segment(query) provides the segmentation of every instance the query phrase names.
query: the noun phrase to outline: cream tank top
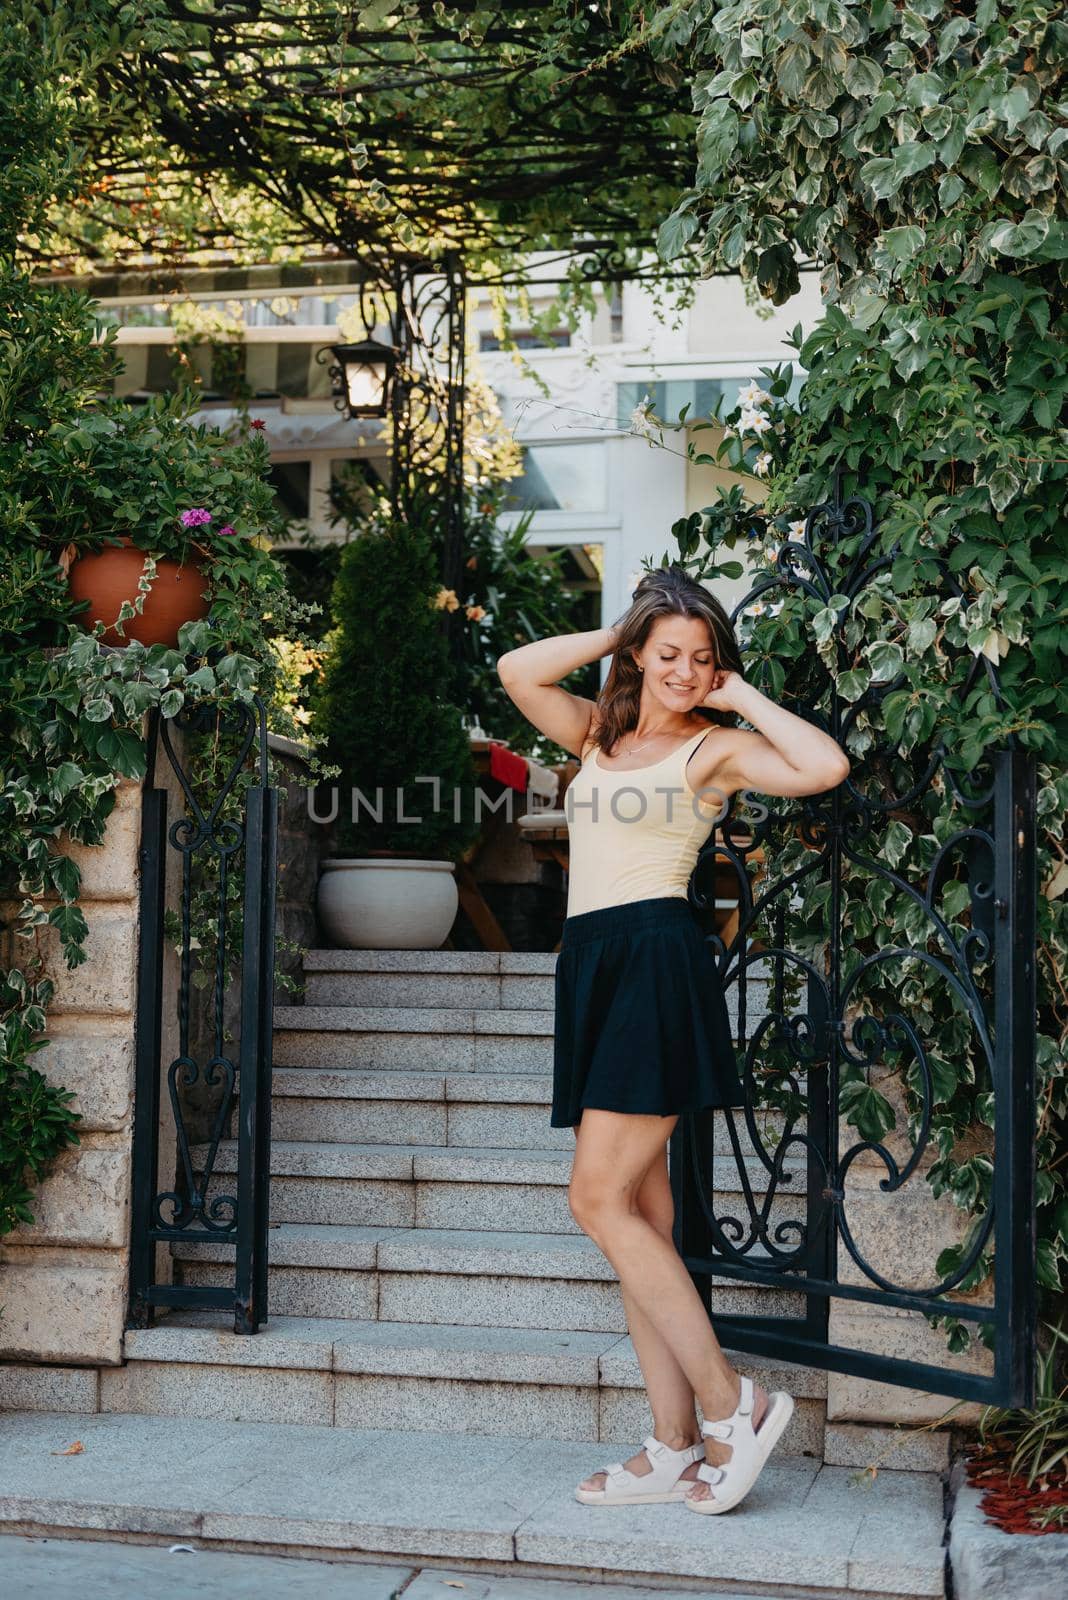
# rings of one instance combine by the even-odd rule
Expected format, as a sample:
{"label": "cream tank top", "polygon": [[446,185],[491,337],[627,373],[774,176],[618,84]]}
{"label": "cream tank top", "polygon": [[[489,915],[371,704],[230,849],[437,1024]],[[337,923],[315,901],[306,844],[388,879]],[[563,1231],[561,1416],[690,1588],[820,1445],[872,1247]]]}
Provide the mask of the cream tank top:
{"label": "cream tank top", "polygon": [[698,797],[688,780],[685,769],[689,758],[711,729],[709,725],[659,761],[639,769],[609,771],[598,763],[599,747],[594,746],[564,793],[564,807],[569,836],[568,916],[651,897],[686,896],[689,879],[701,847],[710,834],[722,800],[710,791]]}

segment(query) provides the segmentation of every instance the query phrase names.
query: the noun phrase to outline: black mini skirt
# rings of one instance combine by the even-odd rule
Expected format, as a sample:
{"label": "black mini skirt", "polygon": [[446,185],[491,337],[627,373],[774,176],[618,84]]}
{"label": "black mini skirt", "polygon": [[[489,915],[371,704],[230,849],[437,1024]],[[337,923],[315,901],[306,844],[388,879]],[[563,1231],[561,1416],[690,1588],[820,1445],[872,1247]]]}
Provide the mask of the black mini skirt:
{"label": "black mini skirt", "polygon": [[565,917],[555,975],[554,1082],[550,1126],[559,1127],[577,1124],[585,1107],[665,1116],[711,1107],[741,1106],[742,1091],[725,998],[717,964],[687,899],[678,895],[648,898]]}

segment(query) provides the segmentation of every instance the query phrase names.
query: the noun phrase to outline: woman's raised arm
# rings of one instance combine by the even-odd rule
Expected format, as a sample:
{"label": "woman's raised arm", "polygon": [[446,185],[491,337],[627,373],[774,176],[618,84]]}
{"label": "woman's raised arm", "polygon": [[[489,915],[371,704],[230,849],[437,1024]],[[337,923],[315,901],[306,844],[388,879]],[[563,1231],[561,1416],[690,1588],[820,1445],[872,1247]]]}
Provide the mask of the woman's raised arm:
{"label": "woman's raised arm", "polygon": [[559,686],[559,681],[580,667],[605,655],[615,647],[616,630],[611,626],[592,630],[551,636],[522,645],[499,656],[496,663],[499,678],[509,697],[528,721],[551,740],[579,757],[588,734],[595,705],[592,700],[573,694]]}
{"label": "woman's raised arm", "polygon": [[773,796],[801,796],[833,789],[847,777],[851,766],[848,756],[835,739],[773,701],[735,672],[722,672],[702,704],[714,710],[734,711],[757,730],[725,729],[711,746],[718,758],[713,773],[701,775],[704,781],[715,785],[727,795],[746,789]]}

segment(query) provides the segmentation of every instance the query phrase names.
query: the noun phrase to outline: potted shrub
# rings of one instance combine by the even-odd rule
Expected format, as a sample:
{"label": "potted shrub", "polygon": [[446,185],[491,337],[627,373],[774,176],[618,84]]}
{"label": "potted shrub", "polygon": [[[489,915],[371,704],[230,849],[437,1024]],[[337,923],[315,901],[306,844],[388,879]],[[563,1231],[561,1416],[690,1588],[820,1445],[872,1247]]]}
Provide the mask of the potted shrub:
{"label": "potted shrub", "polygon": [[332,594],[334,628],[327,641],[322,683],[314,708],[317,731],[326,743],[326,759],[338,769],[337,855],[325,861],[317,896],[322,931],[334,944],[346,948],[439,948],[449,933],[459,904],[454,865],[481,830],[474,811],[475,771],[460,707],[449,701],[450,661],[438,617],[448,598],[439,586],[431,538],[420,528],[384,518],[373,522],[344,549]]}
{"label": "potted shrub", "polygon": [[[41,542],[52,545],[67,576],[71,598],[83,606],[76,620],[91,632],[101,623],[103,642],[115,645],[132,640],[174,648],[181,625],[215,612],[217,565],[230,570],[244,562],[244,577],[254,582],[253,568],[263,560],[253,545],[276,520],[267,472],[268,452],[259,422],[235,439],[193,421],[194,392],[150,398],[136,413],[122,401],[104,400],[62,436],[47,435],[36,444],[27,468],[51,487],[36,513]],[[235,558],[235,543],[247,545],[241,560]]]}

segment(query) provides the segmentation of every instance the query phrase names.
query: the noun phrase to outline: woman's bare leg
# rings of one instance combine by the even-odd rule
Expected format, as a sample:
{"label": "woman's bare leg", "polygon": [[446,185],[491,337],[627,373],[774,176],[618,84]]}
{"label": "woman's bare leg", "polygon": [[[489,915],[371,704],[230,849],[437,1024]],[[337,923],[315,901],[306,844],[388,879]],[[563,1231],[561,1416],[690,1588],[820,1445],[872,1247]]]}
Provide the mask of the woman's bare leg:
{"label": "woman's bare leg", "polygon": [[[662,1153],[677,1118],[585,1109],[579,1126],[568,1200],[578,1225],[594,1240],[616,1270],[628,1309],[632,1304],[667,1346],[707,1419],[729,1416],[738,1404],[739,1377],[723,1353],[689,1273],[674,1246],[638,1209],[636,1196],[652,1163]],[[716,1465],[730,1458],[731,1447],[708,1438],[705,1458]],[[758,1386],[753,1423],[757,1428],[767,1405],[767,1394]],[[670,1369],[658,1368],[653,1346],[654,1385],[665,1380],[672,1395]],[[711,1491],[700,1482],[690,1492],[698,1498]]]}
{"label": "woman's bare leg", "polygon": [[[653,1419],[652,1431],[657,1439],[676,1451],[701,1440],[694,1404],[694,1391],[670,1348],[625,1286],[621,1284],[628,1329],[643,1377]],[[665,1144],[639,1184],[635,1197],[638,1210],[663,1237],[671,1240],[674,1214]],[[646,1475],[652,1468],[644,1451],[640,1451],[623,1464],[636,1475]],[[606,1473],[598,1471],[580,1485],[595,1490],[604,1487]],[[681,1475],[690,1481],[695,1478],[700,1462],[692,1462]]]}
{"label": "woman's bare leg", "polygon": [[[630,1337],[642,1372],[653,1418],[652,1434],[674,1450],[701,1441],[694,1405],[694,1391],[671,1349],[642,1310],[625,1284],[620,1283]],[[638,1186],[634,1202],[642,1216],[668,1241],[672,1239],[674,1207],[667,1164],[667,1137]],[[648,1474],[652,1468],[643,1450],[625,1461],[625,1466],[637,1476]],[[602,1489],[606,1475],[599,1471],[583,1482],[582,1488]],[[692,1462],[680,1476],[690,1481],[695,1480],[700,1462]]]}

